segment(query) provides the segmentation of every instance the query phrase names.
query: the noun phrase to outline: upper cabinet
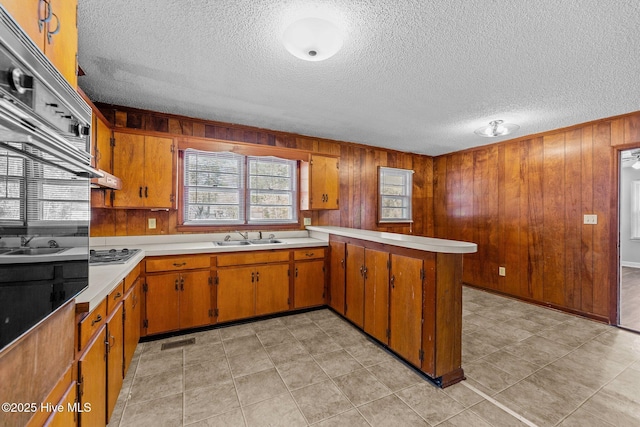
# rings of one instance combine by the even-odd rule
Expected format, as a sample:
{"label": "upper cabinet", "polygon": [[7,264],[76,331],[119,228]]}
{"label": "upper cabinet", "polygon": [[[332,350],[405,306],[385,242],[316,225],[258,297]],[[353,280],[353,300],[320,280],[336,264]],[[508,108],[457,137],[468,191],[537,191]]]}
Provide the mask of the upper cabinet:
{"label": "upper cabinet", "polygon": [[339,209],[339,159],[336,157],[331,157],[312,154],[309,162],[302,162],[301,167],[301,210],[324,210]]}
{"label": "upper cabinet", "polygon": [[77,49],[78,45],[77,26],[77,0],[5,0],[1,3],[32,40],[48,58],[73,88],[77,88]]}
{"label": "upper cabinet", "polygon": [[112,192],[112,206],[116,208],[148,208],[171,209],[175,207],[175,148],[173,139],[118,132],[113,132],[113,174],[122,180],[122,189]]}

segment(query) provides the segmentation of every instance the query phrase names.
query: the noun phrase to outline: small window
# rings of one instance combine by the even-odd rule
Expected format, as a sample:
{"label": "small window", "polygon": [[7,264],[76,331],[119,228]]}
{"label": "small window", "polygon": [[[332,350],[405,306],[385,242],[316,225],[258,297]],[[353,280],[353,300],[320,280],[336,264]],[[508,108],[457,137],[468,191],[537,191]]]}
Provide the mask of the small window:
{"label": "small window", "polygon": [[297,209],[296,202],[297,198],[296,185],[296,161],[282,159],[274,157],[248,157],[248,163],[249,183],[248,187],[249,223],[290,223],[297,222]]}
{"label": "small window", "polygon": [[399,223],[412,222],[412,176],[414,171],[410,170],[384,167],[379,167],[379,222],[384,223]]}
{"label": "small window", "polygon": [[7,224],[13,223],[18,224],[24,224],[26,220],[26,214],[22,196],[25,190],[25,159],[19,156],[13,154],[7,150],[0,150],[0,223]]}
{"label": "small window", "polygon": [[244,224],[244,156],[232,153],[208,152],[191,149],[186,149],[184,157],[184,224]]}
{"label": "small window", "polygon": [[631,239],[640,240],[640,180],[634,180],[631,187],[632,189],[632,195],[631,200],[632,206],[631,211]]}

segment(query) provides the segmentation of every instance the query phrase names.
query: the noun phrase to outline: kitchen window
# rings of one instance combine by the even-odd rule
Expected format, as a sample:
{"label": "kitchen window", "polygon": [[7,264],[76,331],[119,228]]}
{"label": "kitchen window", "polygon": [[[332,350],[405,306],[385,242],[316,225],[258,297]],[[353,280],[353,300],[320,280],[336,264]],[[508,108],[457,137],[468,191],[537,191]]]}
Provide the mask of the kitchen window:
{"label": "kitchen window", "polygon": [[192,149],[185,149],[184,154],[184,185],[183,212],[185,225],[265,224],[274,224],[297,223],[297,189],[296,180],[297,174],[296,161],[270,157],[247,156],[224,152],[211,152]]}
{"label": "kitchen window", "polygon": [[405,223],[412,222],[412,176],[414,171],[406,169],[402,169],[385,167],[379,167],[379,204],[378,217],[380,223]]}

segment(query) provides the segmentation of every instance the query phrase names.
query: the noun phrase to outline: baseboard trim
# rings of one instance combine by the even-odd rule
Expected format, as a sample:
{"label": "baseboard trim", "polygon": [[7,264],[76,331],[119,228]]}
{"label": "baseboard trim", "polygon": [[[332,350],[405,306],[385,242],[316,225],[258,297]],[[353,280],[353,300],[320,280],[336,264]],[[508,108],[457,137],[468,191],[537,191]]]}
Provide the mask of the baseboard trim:
{"label": "baseboard trim", "polygon": [[623,267],[640,268],[640,263],[634,262],[620,261],[620,265]]}

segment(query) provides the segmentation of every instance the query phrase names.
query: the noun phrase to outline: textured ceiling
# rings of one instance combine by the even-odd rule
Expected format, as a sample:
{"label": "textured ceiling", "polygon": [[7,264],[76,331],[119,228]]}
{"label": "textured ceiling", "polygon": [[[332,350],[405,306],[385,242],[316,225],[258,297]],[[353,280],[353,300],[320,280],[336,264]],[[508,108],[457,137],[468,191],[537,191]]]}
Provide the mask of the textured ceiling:
{"label": "textured ceiling", "polygon": [[[526,1],[500,0],[324,0],[310,1],[280,0],[79,0],[79,63],[86,73],[78,82],[92,100],[225,122],[229,122],[432,155],[436,155],[624,113],[640,110],[640,36],[640,3],[636,0],[619,0],[608,3],[596,0],[542,0]],[[345,33],[343,49],[323,62],[305,62],[288,53],[279,39],[289,23],[309,15],[329,19]],[[472,132],[495,118],[519,124],[521,129],[508,137],[486,139]]]}

